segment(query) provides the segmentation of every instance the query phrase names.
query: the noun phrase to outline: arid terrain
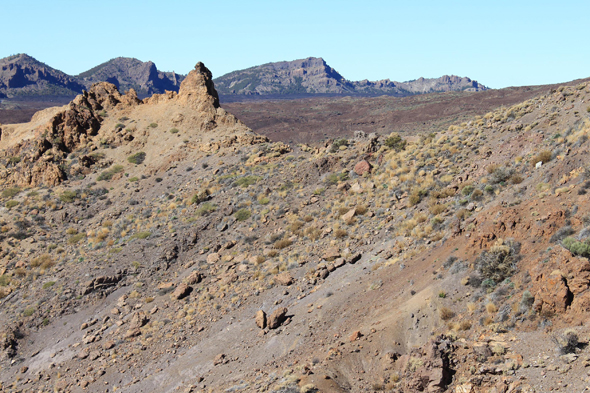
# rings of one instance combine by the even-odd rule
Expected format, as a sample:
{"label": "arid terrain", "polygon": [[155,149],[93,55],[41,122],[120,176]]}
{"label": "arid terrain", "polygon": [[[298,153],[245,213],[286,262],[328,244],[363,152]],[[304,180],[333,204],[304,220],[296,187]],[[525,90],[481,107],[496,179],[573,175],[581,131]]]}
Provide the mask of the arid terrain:
{"label": "arid terrain", "polygon": [[10,392],[426,392],[580,392],[588,389],[590,285],[589,193],[590,83],[584,80],[565,85],[391,98],[325,98],[233,103],[221,106],[209,70],[200,62],[182,82],[180,89],[140,100],[133,89],[123,95],[112,83],[100,82],[68,104],[38,111],[28,123],[0,125],[0,181],[2,185],[0,216],[0,390]]}

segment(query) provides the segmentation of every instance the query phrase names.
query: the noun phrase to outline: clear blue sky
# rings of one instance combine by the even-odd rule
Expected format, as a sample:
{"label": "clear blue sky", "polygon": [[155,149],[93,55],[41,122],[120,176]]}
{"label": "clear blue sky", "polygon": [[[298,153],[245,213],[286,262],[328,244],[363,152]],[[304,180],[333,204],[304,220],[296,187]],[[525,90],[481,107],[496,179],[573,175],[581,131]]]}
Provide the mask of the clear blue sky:
{"label": "clear blue sky", "polygon": [[154,61],[160,70],[188,73],[197,61],[203,61],[216,76],[235,70],[274,61],[291,60],[312,56],[322,57],[346,78],[352,80],[388,78],[399,81],[450,74],[469,77],[493,88],[563,82],[590,76],[590,1],[502,1],[372,1],[346,1],[299,0],[295,2],[243,0],[235,1],[94,1],[0,0],[1,22],[0,58],[21,52],[26,53],[51,66],[70,74],[77,74],[114,57],[123,56]]}

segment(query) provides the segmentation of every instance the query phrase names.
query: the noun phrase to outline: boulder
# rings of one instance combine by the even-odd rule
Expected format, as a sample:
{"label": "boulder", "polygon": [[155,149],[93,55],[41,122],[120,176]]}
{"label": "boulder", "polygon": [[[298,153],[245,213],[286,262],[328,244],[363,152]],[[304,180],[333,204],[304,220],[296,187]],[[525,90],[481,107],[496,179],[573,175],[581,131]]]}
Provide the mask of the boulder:
{"label": "boulder", "polygon": [[259,310],[256,314],[255,319],[256,324],[259,328],[263,329],[266,328],[267,322],[267,318],[266,314],[263,310]]}
{"label": "boulder", "polygon": [[179,300],[189,295],[192,290],[192,287],[184,283],[182,283],[172,292],[171,297],[174,299]]}
{"label": "boulder", "polygon": [[354,170],[355,173],[360,176],[364,175],[366,173],[370,173],[372,169],[372,168],[371,164],[367,161],[366,160],[362,160],[355,165]]}
{"label": "boulder", "polygon": [[276,274],[275,281],[279,284],[285,286],[291,285],[294,281],[292,276],[287,272],[283,272],[277,275]]}
{"label": "boulder", "polygon": [[276,309],[271,315],[268,321],[268,327],[271,329],[275,329],[279,327],[284,321],[287,313],[288,312],[287,308],[284,307]]}

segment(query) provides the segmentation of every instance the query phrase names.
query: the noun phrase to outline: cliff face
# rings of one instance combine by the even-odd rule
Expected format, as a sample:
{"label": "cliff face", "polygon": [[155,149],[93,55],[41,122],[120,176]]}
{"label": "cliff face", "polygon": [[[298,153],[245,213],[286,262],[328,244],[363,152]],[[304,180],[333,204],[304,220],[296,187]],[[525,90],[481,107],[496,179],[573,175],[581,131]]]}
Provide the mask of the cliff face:
{"label": "cliff face", "polygon": [[286,62],[270,63],[230,73],[216,79],[215,83],[220,94],[230,95],[305,94],[353,94],[366,95],[385,94],[402,96],[435,92],[458,91],[474,91],[487,90],[485,86],[468,78],[446,75],[439,78],[430,79],[420,78],[416,80],[405,82],[396,82],[388,79],[377,81],[349,81],[331,67],[321,58],[309,58]]}

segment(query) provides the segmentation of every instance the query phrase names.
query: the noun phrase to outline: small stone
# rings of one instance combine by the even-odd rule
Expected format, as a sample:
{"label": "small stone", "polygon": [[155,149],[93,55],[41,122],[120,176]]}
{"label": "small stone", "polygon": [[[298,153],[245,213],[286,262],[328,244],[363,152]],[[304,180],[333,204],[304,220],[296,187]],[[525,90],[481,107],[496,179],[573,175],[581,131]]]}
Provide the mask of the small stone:
{"label": "small stone", "polygon": [[215,365],[224,364],[228,362],[228,361],[225,354],[222,353],[222,354],[217,355],[214,360],[213,364]]}

